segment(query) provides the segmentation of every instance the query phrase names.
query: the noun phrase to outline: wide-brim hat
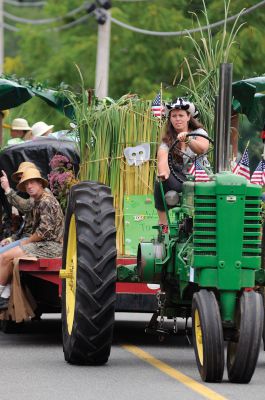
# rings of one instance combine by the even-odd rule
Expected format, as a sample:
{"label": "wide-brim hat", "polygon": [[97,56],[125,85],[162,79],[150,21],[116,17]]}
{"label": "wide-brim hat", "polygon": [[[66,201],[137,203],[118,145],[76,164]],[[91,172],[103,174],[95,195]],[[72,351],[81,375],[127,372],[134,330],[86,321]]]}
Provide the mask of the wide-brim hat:
{"label": "wide-brim hat", "polygon": [[21,130],[26,131],[31,130],[31,128],[28,124],[27,120],[22,118],[16,118],[12,121],[11,125],[11,129],[16,130]]}
{"label": "wide-brim hat", "polygon": [[[9,110],[0,110],[0,112],[2,115],[2,119],[6,118],[8,116],[9,112]],[[7,124],[2,121],[2,127],[5,128],[11,128],[11,125],[9,124]]]}
{"label": "wide-brim hat", "polygon": [[31,180],[33,179],[41,181],[42,184],[45,189],[48,185],[48,181],[42,177],[39,170],[35,168],[27,168],[23,173],[21,178],[17,186],[17,190],[25,192],[26,191],[25,187],[25,183],[29,180]]}
{"label": "wide-brim hat", "polygon": [[197,118],[199,114],[199,113],[195,105],[190,101],[184,98],[178,97],[170,103],[166,103],[165,105],[166,115],[169,116],[170,112],[175,109],[181,109],[187,111],[193,118]]}
{"label": "wide-brim hat", "polygon": [[28,168],[33,168],[37,169],[36,165],[34,163],[25,161],[20,164],[17,171],[13,173],[11,177],[15,182],[19,182],[21,174]]}
{"label": "wide-brim hat", "polygon": [[39,121],[33,125],[31,129],[32,129],[32,135],[33,137],[37,137],[41,136],[54,127],[54,125],[48,125],[44,122],[43,121]]}
{"label": "wide-brim hat", "polygon": [[1,113],[3,118],[7,117],[9,114],[9,110],[0,110],[0,114]]}

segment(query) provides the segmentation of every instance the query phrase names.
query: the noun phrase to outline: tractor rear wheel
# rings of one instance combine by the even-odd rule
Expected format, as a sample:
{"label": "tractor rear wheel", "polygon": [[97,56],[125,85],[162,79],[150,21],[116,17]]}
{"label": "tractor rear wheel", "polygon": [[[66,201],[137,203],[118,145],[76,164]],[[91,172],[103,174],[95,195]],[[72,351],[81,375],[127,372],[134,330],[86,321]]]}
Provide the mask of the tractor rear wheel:
{"label": "tractor rear wheel", "polygon": [[204,289],[194,294],[192,304],[192,322],[193,340],[196,359],[197,364],[202,380],[208,382],[221,382],[223,377],[224,367],[224,343],[222,326],[219,308],[216,298],[213,292]]}
{"label": "tractor rear wheel", "polygon": [[264,314],[262,295],[253,291],[249,292],[243,292],[237,307],[236,314],[236,328],[237,330],[233,340],[229,340],[227,348],[227,367],[229,380],[234,383],[248,383],[251,379],[255,369],[259,353],[263,328]]}
{"label": "tractor rear wheel", "polygon": [[81,182],[71,188],[68,207],[66,213],[63,258],[63,268],[60,274],[63,279],[62,298],[62,327],[64,356],[66,361],[72,364],[85,365],[98,365],[106,363],[109,357],[111,347],[114,321],[115,301],[116,266],[116,247],[115,238],[116,234],[114,217],[113,200],[109,187],[95,182]]}

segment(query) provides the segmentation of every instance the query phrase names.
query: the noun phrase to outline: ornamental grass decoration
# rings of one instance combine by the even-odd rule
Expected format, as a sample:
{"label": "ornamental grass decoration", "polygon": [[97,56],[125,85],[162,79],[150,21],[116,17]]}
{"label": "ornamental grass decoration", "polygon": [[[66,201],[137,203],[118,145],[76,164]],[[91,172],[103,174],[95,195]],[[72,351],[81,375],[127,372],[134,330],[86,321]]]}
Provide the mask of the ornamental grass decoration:
{"label": "ornamental grass decoration", "polygon": [[[110,186],[114,201],[117,235],[117,249],[119,254],[124,254],[124,216],[123,201],[125,195],[136,195],[153,194],[154,183],[156,174],[156,156],[158,144],[161,139],[164,122],[154,117],[151,112],[151,102],[142,100],[135,95],[128,94],[115,101],[109,98],[100,101],[94,97],[89,105],[89,93],[83,89],[81,98],[70,92],[68,95],[75,110],[76,121],[78,128],[80,151],[80,162],[79,177],[81,181],[86,180],[98,181]],[[147,142],[150,146],[150,159],[138,165],[129,165],[126,161],[123,150],[128,147],[133,147]]]}
{"label": "ornamental grass decoration", "polygon": [[[199,111],[199,117],[210,137],[213,137],[214,129],[215,96],[217,95],[219,87],[219,68],[221,63],[225,63],[232,62],[235,57],[235,53],[239,45],[237,42],[237,37],[244,23],[240,23],[240,18],[245,9],[242,9],[237,15],[229,30],[227,26],[229,19],[229,11],[231,0],[223,0],[224,10],[223,23],[218,31],[214,26],[211,28],[212,21],[210,21],[207,9],[206,2],[202,0],[202,4],[203,8],[201,12],[192,12],[190,13],[194,18],[198,32],[192,34],[188,32],[186,38],[191,42],[193,49],[190,55],[185,57],[182,63],[178,68],[173,84],[177,86],[179,90],[186,93],[187,97],[195,103]],[[209,26],[205,30],[203,26]]]}

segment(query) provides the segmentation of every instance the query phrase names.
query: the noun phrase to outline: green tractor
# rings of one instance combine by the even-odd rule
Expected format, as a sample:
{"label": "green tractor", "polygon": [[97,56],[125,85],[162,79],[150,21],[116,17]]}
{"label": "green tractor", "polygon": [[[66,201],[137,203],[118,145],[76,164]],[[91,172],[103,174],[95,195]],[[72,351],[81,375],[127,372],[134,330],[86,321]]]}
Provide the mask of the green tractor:
{"label": "green tractor", "polygon": [[[259,289],[264,283],[264,272],[261,267],[261,188],[248,182],[244,177],[235,175],[228,171],[230,118],[231,114],[231,64],[222,64],[221,69],[220,88],[217,103],[216,135],[215,142],[218,146],[215,153],[215,172],[208,182],[195,182],[192,178],[183,183],[183,192],[175,198],[175,203],[169,214],[167,209],[169,232],[164,234],[157,226],[158,234],[156,239],[139,244],[135,273],[139,282],[158,283],[161,287],[157,311],[153,316],[147,329],[162,336],[166,333],[162,323],[165,317],[176,321],[178,317],[192,318],[193,343],[199,372],[203,381],[220,383],[223,379],[225,342],[227,342],[227,367],[229,381],[239,383],[248,383],[253,375],[259,354],[264,322],[264,303]],[[72,364],[101,364],[106,362],[110,354],[115,306],[116,259],[114,212],[110,190],[100,183],[87,181],[74,186],[71,192],[66,220],[62,276],[63,280],[62,303],[63,342],[65,359]],[[170,152],[174,150],[175,142]],[[165,196],[164,203],[167,208]]]}
{"label": "green tractor", "polygon": [[159,283],[164,294],[161,310],[164,316],[175,318],[183,315],[192,317],[192,328],[197,365],[202,379],[209,382],[221,382],[224,369],[224,341],[227,341],[227,365],[229,381],[243,383],[249,382],[254,371],[259,352],[263,325],[263,304],[261,295],[253,290],[255,283],[255,271],[260,269],[260,189],[256,186],[247,183],[245,178],[228,173],[217,173],[211,181],[206,183],[197,183],[190,181],[184,183],[182,196],[177,206],[173,209],[174,217],[169,223],[169,234],[160,235],[156,242],[140,243],[138,255],[138,264],[141,281]]}

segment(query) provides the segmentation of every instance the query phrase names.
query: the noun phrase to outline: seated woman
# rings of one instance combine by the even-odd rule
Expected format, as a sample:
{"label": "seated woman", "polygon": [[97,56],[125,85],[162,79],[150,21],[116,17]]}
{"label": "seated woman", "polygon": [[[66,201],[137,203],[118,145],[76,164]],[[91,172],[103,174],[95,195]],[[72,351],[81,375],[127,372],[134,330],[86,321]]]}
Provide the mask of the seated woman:
{"label": "seated woman", "polygon": [[[207,151],[209,146],[209,141],[200,136],[187,137],[187,134],[200,134],[208,136],[202,125],[196,119],[198,113],[194,104],[182,98],[177,98],[171,103],[166,105],[167,117],[168,117],[164,135],[161,143],[159,147],[157,156],[158,162],[158,176],[163,182],[164,193],[173,190],[181,193],[182,187],[182,179],[177,179],[170,171],[168,160],[169,149],[177,138],[180,142],[177,144],[173,155],[175,164],[180,174],[184,179],[196,155],[202,155],[200,159],[200,163],[205,166],[210,167],[206,156],[203,156]],[[159,182],[156,182],[154,191],[155,205],[158,213],[159,223],[162,227],[163,232],[167,232],[167,220],[160,187]]]}

